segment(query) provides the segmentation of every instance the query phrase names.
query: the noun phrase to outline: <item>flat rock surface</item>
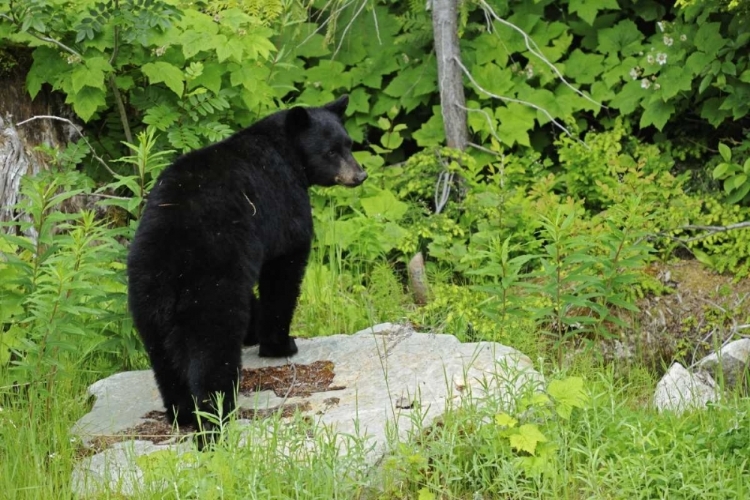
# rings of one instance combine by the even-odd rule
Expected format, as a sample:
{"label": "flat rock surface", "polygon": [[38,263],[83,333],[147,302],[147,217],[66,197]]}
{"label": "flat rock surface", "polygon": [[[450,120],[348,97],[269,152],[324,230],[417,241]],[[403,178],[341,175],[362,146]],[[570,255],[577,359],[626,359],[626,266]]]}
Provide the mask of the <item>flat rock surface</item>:
{"label": "flat rock surface", "polygon": [[[299,353],[292,358],[258,358],[256,346],[243,350],[243,374],[238,402],[240,419],[258,419],[279,410],[283,416],[298,411],[340,433],[366,435],[372,448],[368,459],[374,464],[386,451],[386,424],[395,422],[402,438],[412,429],[411,413],[418,404],[426,426],[442,413],[450,399],[483,397],[485,390],[510,398],[523,386],[540,381],[542,377],[533,370],[531,360],[516,350],[491,342],[462,344],[451,335],[418,333],[405,326],[381,324],[352,335],[337,335],[312,339],[297,339]],[[115,374],[92,385],[89,392],[96,398],[92,411],[77,422],[73,430],[93,454],[81,460],[73,476],[74,489],[80,495],[89,495],[108,488],[127,495],[134,491],[142,475],[135,462],[135,457],[171,447],[191,447],[191,442],[176,443],[175,433],[166,422],[159,394],[151,370]]]}

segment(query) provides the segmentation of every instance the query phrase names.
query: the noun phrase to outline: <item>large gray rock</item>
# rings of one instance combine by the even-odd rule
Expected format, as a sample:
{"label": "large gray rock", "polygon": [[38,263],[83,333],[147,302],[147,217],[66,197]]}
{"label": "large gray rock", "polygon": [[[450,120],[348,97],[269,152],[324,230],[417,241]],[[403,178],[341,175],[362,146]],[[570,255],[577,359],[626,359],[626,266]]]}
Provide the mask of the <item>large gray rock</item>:
{"label": "large gray rock", "polygon": [[714,379],[722,378],[726,388],[731,390],[739,386],[747,386],[748,382],[748,370],[750,363],[750,339],[741,339],[729,343],[722,348],[718,353],[714,352],[700,360],[696,365],[699,369],[704,370],[711,374]]}
{"label": "large gray rock", "polygon": [[[462,345],[454,336],[417,333],[408,327],[384,323],[354,334],[297,340],[300,353],[289,359],[258,358],[257,347],[246,349],[243,354],[243,368],[253,370],[284,366],[294,374],[289,388],[262,391],[238,398],[239,407],[259,410],[293,404],[317,423],[329,426],[341,435],[365,435],[371,445],[367,460],[374,465],[387,450],[386,426],[394,425],[401,439],[414,430],[415,419],[410,416],[418,409],[424,417],[421,425],[428,425],[444,411],[449,400],[468,398],[480,399],[487,396],[506,398],[510,405],[517,393],[541,382],[541,376],[533,370],[530,359],[516,350],[489,341]],[[92,411],[75,424],[74,431],[86,444],[101,447],[102,440],[147,423],[153,411],[164,411],[151,370],[117,374],[93,384],[89,390],[96,399]],[[191,443],[145,443],[134,438],[128,442],[119,443],[81,461],[73,475],[74,490],[82,496],[106,488],[128,496],[135,490],[143,475],[135,463],[136,457],[170,447],[190,447]],[[318,392],[296,390],[294,386],[298,373],[300,380],[312,364],[326,361],[335,374],[326,388],[317,388]]]}
{"label": "large gray rock", "polygon": [[674,363],[658,383],[654,397],[654,404],[659,411],[670,410],[680,413],[693,408],[701,408],[710,402],[719,401],[719,391],[714,381],[708,373],[700,371],[692,373],[678,363]]}

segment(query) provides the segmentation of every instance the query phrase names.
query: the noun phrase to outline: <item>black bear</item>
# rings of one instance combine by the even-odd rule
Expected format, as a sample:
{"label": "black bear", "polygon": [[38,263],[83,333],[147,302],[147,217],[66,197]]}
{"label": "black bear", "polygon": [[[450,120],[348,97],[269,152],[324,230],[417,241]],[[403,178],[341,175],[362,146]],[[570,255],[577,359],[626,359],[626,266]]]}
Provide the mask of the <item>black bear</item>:
{"label": "black bear", "polygon": [[[168,416],[180,424],[196,423],[195,409],[227,415],[234,407],[234,396],[240,372],[242,344],[259,343],[259,356],[282,357],[298,352],[289,331],[311,245],[313,226],[308,189],[311,185],[359,186],[368,176],[351,154],[352,142],[341,122],[349,100],[347,95],[318,108],[295,107],[277,112],[222,141],[182,156],[162,172],[148,196],[146,207],[131,246],[127,262],[129,306],[135,326],[144,342]],[[224,394],[222,408],[216,407],[218,393]],[[257,283],[258,296],[253,295]]]}

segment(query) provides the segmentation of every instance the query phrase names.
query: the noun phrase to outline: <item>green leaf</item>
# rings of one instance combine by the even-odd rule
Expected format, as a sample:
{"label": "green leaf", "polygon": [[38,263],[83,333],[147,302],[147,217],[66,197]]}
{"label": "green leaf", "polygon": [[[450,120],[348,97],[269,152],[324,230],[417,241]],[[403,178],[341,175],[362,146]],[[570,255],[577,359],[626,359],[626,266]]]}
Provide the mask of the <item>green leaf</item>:
{"label": "green leaf", "polygon": [[725,144],[720,142],[718,148],[721,156],[724,160],[726,162],[730,162],[732,157],[732,153],[730,148]]}
{"label": "green leaf", "polygon": [[433,106],[433,114],[421,128],[412,134],[412,138],[417,142],[418,146],[425,148],[439,146],[443,144],[445,140],[444,124],[441,112],[439,106]]}
{"label": "green leaf", "polygon": [[0,330],[0,366],[4,366],[10,361],[12,350],[22,347],[23,343],[22,340],[24,337],[24,332],[20,327],[13,325],[6,331]]}
{"label": "green leaf", "polygon": [[104,82],[105,76],[101,69],[97,67],[91,67],[87,64],[80,64],[76,66],[72,73],[71,78],[73,92],[78,93],[83,87],[87,86],[104,90],[106,89]]}
{"label": "green leaf", "polygon": [[726,163],[721,163],[715,167],[713,171],[712,175],[714,179],[723,179],[729,171],[730,164]]}
{"label": "green leaf", "polygon": [[259,60],[257,59],[268,60],[270,57],[272,52],[276,52],[276,47],[269,39],[274,33],[269,29],[260,27],[256,27],[253,32],[247,34],[242,40],[244,44],[245,51],[248,60]]}
{"label": "green leaf", "polygon": [[628,115],[634,112],[646,95],[645,90],[641,88],[641,82],[636,80],[637,81],[631,81],[625,84],[611,101],[610,106],[620,110],[623,115]]}
{"label": "green leaf", "polygon": [[148,77],[150,84],[163,83],[179,97],[182,97],[184,90],[184,77],[182,71],[177,67],[167,62],[159,61],[157,62],[144,64],[141,71]]}
{"label": "green leaf", "polygon": [[708,121],[712,126],[717,127],[732,114],[730,110],[721,109],[724,99],[717,97],[711,97],[702,103],[700,116]]}
{"label": "green leaf", "polygon": [[750,190],[750,183],[746,183],[738,189],[734,191],[731,195],[727,197],[726,202],[730,204],[735,204],[743,200],[747,195]]}
{"label": "green leaf", "polygon": [[179,37],[179,43],[182,45],[182,49],[185,59],[190,59],[202,50],[209,50],[206,46],[206,38],[208,35],[204,32],[190,29],[183,32]]}
{"label": "green leaf", "polygon": [[232,86],[236,87],[241,85],[251,92],[256,90],[258,80],[252,69],[248,66],[244,65],[240,65],[239,67],[230,73],[230,82]]}
{"label": "green leaf", "polygon": [[501,413],[496,415],[494,419],[496,424],[502,427],[507,427],[512,428],[516,426],[518,422],[517,420],[506,413]]}
{"label": "green leaf", "polygon": [[89,120],[101,105],[103,107],[106,103],[104,90],[87,86],[82,88],[76,95],[69,94],[66,99],[66,103],[72,104],[74,110],[79,117],[85,121]]}
{"label": "green leaf", "polygon": [[49,83],[55,86],[60,77],[70,71],[70,67],[62,56],[54,49],[50,47],[42,46],[36,48],[33,53],[33,57],[34,61],[30,68],[26,78],[26,82],[28,90],[32,98],[35,98],[44,83]]}
{"label": "green leaf", "polygon": [[204,63],[203,72],[198,76],[188,83],[188,88],[191,89],[202,86],[216,94],[218,94],[222,86],[222,78],[226,70],[226,66],[215,62],[207,62],[209,63]]}
{"label": "green leaf", "polygon": [[556,409],[558,414],[564,419],[568,419],[574,407],[583,408],[588,400],[588,396],[583,389],[583,379],[579,377],[570,377],[563,380],[553,380],[549,385],[547,391],[552,398],[554,398],[557,404]]}
{"label": "green leaf", "polygon": [[635,24],[632,20],[623,20],[613,27],[609,28],[601,29],[598,33],[599,46],[598,47],[599,52],[610,54],[620,53],[624,55],[631,55],[642,50],[642,43],[643,36]]}
{"label": "green leaf", "polygon": [[435,494],[431,492],[428,488],[424,487],[419,490],[418,495],[418,500],[435,500],[436,498]]}
{"label": "green leaf", "polygon": [[566,75],[577,82],[583,84],[592,84],[596,82],[604,69],[603,63],[604,59],[603,55],[591,53],[586,53],[576,48],[570,55],[565,63]]}
{"label": "green leaf", "polygon": [[568,6],[568,13],[577,13],[580,17],[590,25],[592,26],[599,10],[608,9],[619,9],[619,6],[616,0],[570,0]]}
{"label": "green leaf", "polygon": [[643,128],[649,125],[654,125],[657,129],[661,131],[665,124],[674,113],[675,107],[672,102],[665,102],[660,99],[656,99],[645,106],[645,111],[641,117],[639,126]]}
{"label": "green leaf", "polygon": [[390,190],[383,190],[375,196],[364,198],[361,199],[361,204],[368,217],[381,217],[387,220],[394,221],[400,220],[405,214],[409,207],[406,203],[399,201]]}
{"label": "green leaf", "polygon": [[535,424],[524,424],[518,428],[518,433],[510,436],[509,440],[512,447],[517,450],[526,452],[534,456],[538,442],[547,442],[547,439]]}
{"label": "green leaf", "polygon": [[223,62],[230,58],[237,62],[241,63],[244,62],[242,58],[244,50],[243,43],[240,39],[234,38],[228,38],[224,35],[221,34],[216,36],[213,42],[219,62]]}
{"label": "green leaf", "polygon": [[503,107],[498,107],[495,114],[500,122],[497,132],[501,140],[510,147],[516,143],[526,146],[530,145],[528,132],[534,127],[534,123],[537,111],[535,109],[516,103],[510,103]]}
{"label": "green leaf", "polygon": [[702,22],[693,40],[694,46],[712,57],[716,57],[718,51],[726,45],[727,40],[722,37],[721,32],[721,24],[717,22]]}

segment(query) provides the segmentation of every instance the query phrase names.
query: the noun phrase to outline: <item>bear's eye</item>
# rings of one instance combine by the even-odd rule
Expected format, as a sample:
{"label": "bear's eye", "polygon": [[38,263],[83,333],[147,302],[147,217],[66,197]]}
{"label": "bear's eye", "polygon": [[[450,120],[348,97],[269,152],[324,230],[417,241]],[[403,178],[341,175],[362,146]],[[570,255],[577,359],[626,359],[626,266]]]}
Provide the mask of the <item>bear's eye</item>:
{"label": "bear's eye", "polygon": [[332,158],[336,156],[337,154],[338,153],[334,150],[330,150],[326,153],[326,157]]}

